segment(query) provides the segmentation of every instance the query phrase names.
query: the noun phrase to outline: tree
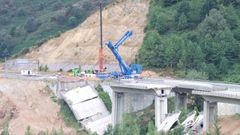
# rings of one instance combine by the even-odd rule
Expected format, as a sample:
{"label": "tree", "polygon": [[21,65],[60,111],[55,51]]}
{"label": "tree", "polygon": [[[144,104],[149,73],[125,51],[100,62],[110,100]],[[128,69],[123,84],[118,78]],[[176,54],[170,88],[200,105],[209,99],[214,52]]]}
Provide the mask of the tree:
{"label": "tree", "polygon": [[224,57],[223,57],[220,62],[219,69],[221,73],[226,74],[227,73],[229,69],[229,65],[230,65],[228,60]]}
{"label": "tree", "polygon": [[155,31],[151,31],[153,32],[148,32],[144,38],[144,41],[142,46],[139,52],[139,62],[143,64],[143,66],[148,67],[163,67],[164,65],[164,47],[162,43],[161,42],[159,34]]}
{"label": "tree", "polygon": [[33,18],[34,17],[29,17],[31,18],[28,18],[24,26],[24,29],[29,33],[36,31],[41,24],[38,20]]}
{"label": "tree", "polygon": [[105,133],[102,135],[113,135],[113,129],[112,125],[108,125],[107,130],[103,132]]}
{"label": "tree", "polygon": [[189,2],[183,1],[185,2],[181,2],[180,6],[178,7],[177,12],[175,18],[175,22],[177,22],[178,23],[180,18],[183,14],[187,17],[185,18],[188,19],[188,16],[190,15],[188,15],[191,9]]}
{"label": "tree", "polygon": [[133,117],[133,114],[125,114],[123,117],[123,118],[122,122],[117,126],[119,127],[115,127],[118,129],[115,129],[114,134],[115,135],[140,135],[140,128],[138,124],[137,123],[138,120],[137,119],[134,115]]}
{"label": "tree", "polygon": [[204,52],[203,54],[201,47],[196,43],[194,43],[190,41],[187,43],[185,43],[185,45],[183,49],[183,53],[181,55],[181,60],[187,69],[193,69],[198,70],[202,69],[202,64],[205,62],[204,57]]}
{"label": "tree", "polygon": [[188,23],[187,16],[183,13],[182,13],[178,20],[178,25],[177,23],[178,30],[182,30],[188,27]]}
{"label": "tree", "polygon": [[170,6],[178,2],[178,0],[163,0],[164,6]]}
{"label": "tree", "polygon": [[[199,23],[199,27],[198,27],[201,38],[200,43],[202,49],[204,54],[205,54],[206,62],[208,63],[212,63],[217,70],[218,73],[218,69],[221,70],[226,73],[226,71],[223,71],[223,66],[226,61],[222,61],[223,56],[224,57],[228,60],[229,60],[228,64],[235,63],[239,58],[239,54],[240,48],[239,44],[234,37],[234,35],[228,27],[226,21],[219,11],[218,11],[214,9],[210,11],[209,16],[208,15],[200,25]],[[213,66],[209,66],[212,67],[209,69],[213,68]]]}
{"label": "tree", "polygon": [[202,19],[204,19],[206,15],[208,15],[210,10],[214,9],[218,9],[217,2],[216,0],[205,0],[205,1],[201,9],[200,14]]}
{"label": "tree", "polygon": [[240,83],[240,64],[239,63],[235,63],[237,64],[234,64],[232,68],[228,71],[228,74],[225,78],[224,76],[224,81],[232,82],[239,83]]}
{"label": "tree", "polygon": [[222,3],[227,6],[231,4],[232,5],[236,8],[240,8],[240,1],[238,0],[222,0]]}
{"label": "tree", "polygon": [[176,35],[173,36],[165,40],[167,41],[164,42],[165,48],[164,54],[165,62],[164,60],[165,66],[172,68],[176,68],[178,63],[179,62],[182,51],[182,49],[185,43],[184,42],[183,38]]}
{"label": "tree", "polygon": [[209,13],[208,17],[207,15],[206,17],[203,21],[203,22],[199,24],[198,29],[202,37],[212,36],[213,37],[219,32],[226,30],[228,28],[226,20],[224,18],[218,10],[214,9],[212,9]]}
{"label": "tree", "polygon": [[191,70],[187,72],[186,77],[188,79],[194,79],[207,80],[208,79],[208,75],[207,74],[203,72],[199,72],[195,70]]}
{"label": "tree", "polygon": [[48,67],[49,66],[45,65],[43,71],[46,72],[48,71]]}
{"label": "tree", "polygon": [[234,35],[234,38],[239,41],[240,41],[240,27],[239,27],[233,31]]}
{"label": "tree", "polygon": [[227,7],[223,7],[222,6],[221,11],[224,16],[224,17],[226,20],[229,28],[232,30],[236,29],[239,25],[240,22],[238,14],[232,5],[231,5]]}
{"label": "tree", "polygon": [[73,16],[71,16],[70,18],[69,16],[68,22],[68,26],[73,27],[77,26],[78,22],[77,18]]}
{"label": "tree", "polygon": [[11,52],[15,45],[14,41],[10,39],[12,38],[5,30],[1,30],[3,31],[0,31],[0,58],[4,58],[9,56]]}
{"label": "tree", "polygon": [[157,135],[160,133],[158,133],[154,124],[151,120],[148,124],[148,131],[146,135]]}
{"label": "tree", "polygon": [[155,29],[157,30],[159,34],[164,34],[165,33],[170,29],[169,22],[166,17],[165,19],[163,16],[159,17],[159,15],[156,19]]}
{"label": "tree", "polygon": [[211,63],[207,65],[205,71],[207,74],[208,72],[209,79],[212,80],[216,78],[217,78],[218,72],[218,71],[215,65]]}

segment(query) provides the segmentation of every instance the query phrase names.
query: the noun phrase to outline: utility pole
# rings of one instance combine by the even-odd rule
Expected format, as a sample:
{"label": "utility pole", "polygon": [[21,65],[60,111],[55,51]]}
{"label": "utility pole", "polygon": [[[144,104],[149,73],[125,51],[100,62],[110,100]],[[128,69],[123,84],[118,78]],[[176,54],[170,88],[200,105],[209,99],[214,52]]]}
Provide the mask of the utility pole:
{"label": "utility pole", "polygon": [[99,56],[99,71],[102,72],[103,72],[103,44],[102,31],[103,31],[102,28],[103,30],[102,25],[102,2],[101,0],[99,4],[100,10],[100,41]]}

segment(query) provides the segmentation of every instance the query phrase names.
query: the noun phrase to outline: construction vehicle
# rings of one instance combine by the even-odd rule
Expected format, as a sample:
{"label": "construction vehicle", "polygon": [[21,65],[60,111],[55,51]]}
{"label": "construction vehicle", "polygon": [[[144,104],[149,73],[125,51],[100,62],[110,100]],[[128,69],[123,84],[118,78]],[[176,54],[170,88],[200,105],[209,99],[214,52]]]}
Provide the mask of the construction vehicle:
{"label": "construction vehicle", "polygon": [[119,40],[113,45],[113,44],[110,40],[107,44],[108,48],[110,49],[115,57],[119,64],[119,66],[121,70],[121,72],[112,72],[110,75],[110,77],[115,78],[138,78],[138,75],[142,73],[142,66],[138,64],[131,64],[129,67],[126,63],[122,58],[119,53],[118,50],[118,49],[124,42],[125,41],[134,34],[133,33],[132,31],[127,31],[121,39]]}
{"label": "construction vehicle", "polygon": [[75,76],[76,77],[77,75],[78,77],[81,71],[80,68],[75,68],[71,70],[71,71],[74,77]]}

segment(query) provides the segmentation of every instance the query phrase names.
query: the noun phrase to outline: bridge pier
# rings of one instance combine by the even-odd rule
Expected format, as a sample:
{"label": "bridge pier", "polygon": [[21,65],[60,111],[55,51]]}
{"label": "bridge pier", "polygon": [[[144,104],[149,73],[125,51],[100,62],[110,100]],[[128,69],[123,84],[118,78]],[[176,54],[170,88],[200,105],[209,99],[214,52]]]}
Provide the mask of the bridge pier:
{"label": "bridge pier", "polygon": [[203,129],[204,131],[208,131],[211,125],[213,125],[217,118],[217,102],[212,102],[205,100],[204,103],[204,116],[203,125]]}
{"label": "bridge pier", "polygon": [[124,108],[124,95],[125,97],[124,93],[117,92],[113,92],[113,94],[112,99],[113,97],[112,104],[112,121],[113,125],[115,125],[121,122],[123,114],[124,114],[124,110],[127,110],[125,109]]}
{"label": "bridge pier", "polygon": [[168,112],[167,111],[167,107],[168,109],[167,104],[167,96],[159,97],[160,96],[155,96],[155,125],[158,131],[158,128],[159,130],[161,124],[164,120]]}
{"label": "bridge pier", "polygon": [[175,99],[176,97],[175,104],[175,111],[178,111],[182,109],[187,109],[187,93],[185,93],[175,92]]}

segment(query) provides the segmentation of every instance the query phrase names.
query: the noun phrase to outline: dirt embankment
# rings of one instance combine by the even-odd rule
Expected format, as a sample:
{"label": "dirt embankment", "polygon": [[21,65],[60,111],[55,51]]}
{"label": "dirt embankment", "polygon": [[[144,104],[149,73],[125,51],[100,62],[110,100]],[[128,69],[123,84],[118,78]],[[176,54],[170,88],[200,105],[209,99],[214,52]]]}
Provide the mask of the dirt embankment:
{"label": "dirt embankment", "polygon": [[[88,18],[80,25],[76,28],[62,34],[60,37],[52,39],[45,43],[39,48],[35,49],[24,57],[31,58],[39,59],[41,64],[55,64],[64,63],[87,64],[98,64],[98,54],[100,34],[99,29],[99,14],[100,13],[96,12]],[[133,61],[143,41],[144,35],[144,27],[146,26],[148,9],[148,0],[123,0],[118,2],[111,5],[104,9],[103,14],[103,35],[104,43],[110,40],[115,42],[128,30],[133,30],[134,34],[124,45],[120,47],[120,52],[124,59],[129,63]],[[105,45],[104,48],[104,59],[105,63],[116,63],[115,58],[110,51]]]}
{"label": "dirt embankment", "polygon": [[240,117],[239,115],[237,116],[227,116],[220,118],[219,123],[219,124],[221,135],[239,135],[240,133]]}
{"label": "dirt embankment", "polygon": [[3,124],[9,121],[9,130],[12,135],[23,135],[29,125],[34,134],[40,131],[44,131],[49,130],[50,132],[53,128],[57,129],[63,128],[64,132],[70,135],[75,133],[74,129],[69,128],[65,126],[63,121],[59,118],[57,114],[59,110],[59,106],[50,99],[48,91],[46,88],[46,84],[42,82],[32,81],[27,81],[8,79],[0,79],[0,124]]}

